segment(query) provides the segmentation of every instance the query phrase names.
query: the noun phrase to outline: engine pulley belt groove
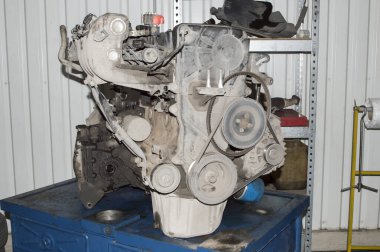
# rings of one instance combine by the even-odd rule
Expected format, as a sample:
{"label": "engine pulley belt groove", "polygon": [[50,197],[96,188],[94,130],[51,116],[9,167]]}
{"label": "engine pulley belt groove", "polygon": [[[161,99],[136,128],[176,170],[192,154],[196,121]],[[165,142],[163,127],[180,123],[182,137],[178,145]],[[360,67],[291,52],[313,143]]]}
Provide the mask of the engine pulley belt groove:
{"label": "engine pulley belt groove", "polygon": [[[248,76],[253,78],[257,80],[263,87],[267,102],[266,114],[268,125],[269,125],[269,119],[271,115],[271,97],[267,85],[263,79],[256,74],[251,72],[245,71],[234,73],[226,77],[223,81],[223,86],[229,81],[234,78],[240,76]],[[215,141],[213,137],[211,137],[211,142],[215,149],[222,154],[227,156],[234,157],[242,156],[249,152],[253,147],[238,151],[226,150],[221,149]],[[207,110],[206,123],[208,134],[212,133],[211,132],[211,117],[212,109],[216,100],[215,96],[210,99],[210,102]],[[269,128],[277,143],[279,143],[277,138],[274,133],[273,129],[269,126]],[[224,116],[219,120],[221,121]],[[219,127],[220,122],[217,127]]]}

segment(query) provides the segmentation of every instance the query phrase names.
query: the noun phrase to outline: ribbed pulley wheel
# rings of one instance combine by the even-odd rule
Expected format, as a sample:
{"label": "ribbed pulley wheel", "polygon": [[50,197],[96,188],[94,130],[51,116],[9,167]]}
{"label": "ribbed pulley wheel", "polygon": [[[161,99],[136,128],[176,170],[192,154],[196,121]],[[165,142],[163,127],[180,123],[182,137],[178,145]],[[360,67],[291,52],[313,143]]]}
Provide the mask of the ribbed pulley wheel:
{"label": "ribbed pulley wheel", "polygon": [[152,183],[153,186],[155,190],[161,193],[166,194],[170,193],[177,189],[179,185],[181,180],[181,176],[180,172],[176,166],[172,164],[160,164],[153,170],[151,179]]}
{"label": "ribbed pulley wheel", "polygon": [[252,99],[244,98],[238,98],[231,103],[228,107],[224,114],[223,118],[222,127],[222,132],[225,139],[230,145],[236,148],[241,149],[245,149],[250,148],[256,145],[262,138],[265,132],[266,126],[266,115],[264,110],[262,106],[256,101]]}
{"label": "ribbed pulley wheel", "polygon": [[227,157],[220,154],[210,154],[205,156],[196,164],[192,167],[187,177],[187,184],[189,189],[198,200],[206,204],[212,205],[221,203],[231,196],[235,188],[237,180],[237,174],[236,167],[232,161]]}

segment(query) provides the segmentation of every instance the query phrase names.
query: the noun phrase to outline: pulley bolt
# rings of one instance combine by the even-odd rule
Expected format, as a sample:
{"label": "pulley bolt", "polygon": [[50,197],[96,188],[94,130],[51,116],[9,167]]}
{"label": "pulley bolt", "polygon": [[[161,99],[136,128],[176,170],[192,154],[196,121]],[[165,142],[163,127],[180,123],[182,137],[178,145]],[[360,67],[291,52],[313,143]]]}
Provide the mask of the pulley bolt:
{"label": "pulley bolt", "polygon": [[235,123],[239,125],[240,126],[239,128],[239,132],[241,133],[245,132],[245,129],[250,128],[254,127],[253,126],[253,124],[249,122],[250,117],[249,113],[244,113],[243,117],[241,118],[239,118],[235,119]]}
{"label": "pulley bolt", "polygon": [[217,175],[213,172],[207,172],[206,175],[206,179],[208,182],[213,184],[217,182]]}
{"label": "pulley bolt", "polygon": [[171,176],[167,174],[166,174],[162,176],[160,181],[159,182],[161,186],[166,187],[171,186],[169,185],[173,184],[173,180],[172,176]]}
{"label": "pulley bolt", "polygon": [[269,156],[272,158],[277,158],[275,157],[279,154],[277,150],[275,149],[271,149],[269,152]]}

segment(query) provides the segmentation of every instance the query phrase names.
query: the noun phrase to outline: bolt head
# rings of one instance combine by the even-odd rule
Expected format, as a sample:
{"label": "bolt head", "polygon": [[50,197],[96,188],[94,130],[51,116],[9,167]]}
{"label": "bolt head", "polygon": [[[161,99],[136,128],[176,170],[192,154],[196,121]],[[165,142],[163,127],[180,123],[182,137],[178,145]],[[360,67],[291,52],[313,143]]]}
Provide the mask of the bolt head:
{"label": "bolt head", "polygon": [[114,61],[120,60],[119,59],[120,55],[119,52],[118,52],[115,50],[111,50],[108,54],[108,56],[109,60]]}
{"label": "bolt head", "polygon": [[111,22],[110,27],[111,30],[114,34],[119,35],[123,34],[126,30],[127,27],[125,22],[121,19],[120,18],[116,18]]}

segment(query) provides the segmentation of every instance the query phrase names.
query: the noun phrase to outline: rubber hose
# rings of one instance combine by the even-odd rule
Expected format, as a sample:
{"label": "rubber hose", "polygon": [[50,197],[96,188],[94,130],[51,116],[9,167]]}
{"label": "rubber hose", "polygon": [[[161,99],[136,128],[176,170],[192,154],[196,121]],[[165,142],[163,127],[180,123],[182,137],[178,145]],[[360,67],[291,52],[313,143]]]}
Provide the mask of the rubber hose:
{"label": "rubber hose", "polygon": [[72,68],[78,71],[83,72],[83,70],[81,66],[73,62],[66,59],[65,55],[67,48],[67,33],[66,26],[62,25],[60,27],[61,43],[60,50],[59,48],[58,58],[61,63],[62,64],[70,68]]}

